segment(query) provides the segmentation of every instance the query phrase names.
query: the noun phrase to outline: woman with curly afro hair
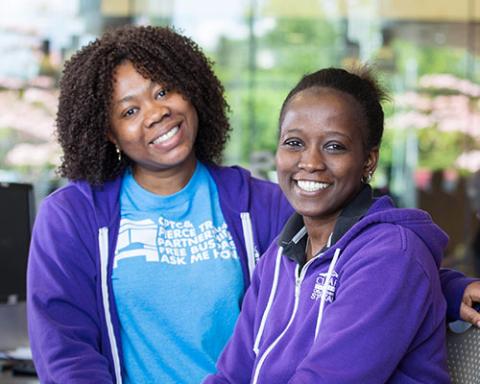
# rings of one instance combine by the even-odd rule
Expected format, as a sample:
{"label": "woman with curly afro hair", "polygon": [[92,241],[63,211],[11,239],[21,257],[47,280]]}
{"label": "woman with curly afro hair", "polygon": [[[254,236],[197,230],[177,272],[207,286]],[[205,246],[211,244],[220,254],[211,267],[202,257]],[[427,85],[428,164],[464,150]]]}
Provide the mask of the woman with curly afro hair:
{"label": "woman with curly afro hair", "polygon": [[212,65],[193,41],[170,28],[128,26],[111,31],[78,51],[66,64],[61,82],[56,134],[64,152],[59,173],[71,181],[45,199],[37,216],[31,242],[28,275],[28,320],[33,358],[42,383],[199,383],[206,375],[215,371],[215,362],[231,334],[240,310],[240,305],[258,256],[265,251],[292,212],[277,185],[256,179],[241,167],[224,167],[219,164],[230,129],[223,87],[212,70]]}

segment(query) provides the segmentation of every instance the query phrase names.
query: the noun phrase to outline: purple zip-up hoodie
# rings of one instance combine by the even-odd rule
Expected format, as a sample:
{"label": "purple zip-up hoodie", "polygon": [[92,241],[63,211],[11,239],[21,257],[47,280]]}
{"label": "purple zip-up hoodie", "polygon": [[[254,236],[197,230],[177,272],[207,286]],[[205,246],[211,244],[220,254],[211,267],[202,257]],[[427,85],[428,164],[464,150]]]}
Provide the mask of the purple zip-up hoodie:
{"label": "purple zip-up hoodie", "polygon": [[[445,326],[446,305],[442,293],[438,271],[443,251],[448,239],[442,230],[432,222],[428,214],[420,210],[394,208],[388,196],[374,201],[365,215],[358,221],[335,243],[300,268],[298,263],[285,255],[283,247],[274,242],[257,266],[232,338],[227,345],[218,362],[218,373],[207,378],[205,383],[251,383],[255,384],[288,383],[342,384],[419,383],[451,383],[446,369]],[[303,226],[292,238],[292,242],[299,242],[307,232]]]}
{"label": "purple zip-up hoodie", "polygon": [[[122,355],[118,317],[112,292],[111,275],[120,219],[119,196],[122,177],[117,178],[101,187],[91,187],[87,182],[74,182],[55,192],[44,200],[35,222],[29,256],[27,309],[31,346],[36,368],[42,383],[121,383]],[[238,167],[224,167],[206,165],[216,183],[223,215],[236,246],[244,275],[245,288],[250,284],[250,277],[257,259],[268,247],[293,211],[276,184],[253,178],[248,171]]]}

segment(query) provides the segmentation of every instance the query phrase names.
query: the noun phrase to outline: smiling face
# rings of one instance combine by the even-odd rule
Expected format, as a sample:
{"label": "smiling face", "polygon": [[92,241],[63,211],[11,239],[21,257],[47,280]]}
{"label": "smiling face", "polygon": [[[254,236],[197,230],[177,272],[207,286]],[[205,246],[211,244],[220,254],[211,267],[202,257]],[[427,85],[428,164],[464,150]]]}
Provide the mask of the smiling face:
{"label": "smiling face", "polygon": [[280,127],[280,137],[276,157],[276,164],[279,183],[287,198],[297,212],[306,218],[328,222],[335,221],[343,208],[359,191],[362,185],[361,179],[370,171],[374,171],[378,160],[378,149],[366,150],[365,146],[367,129],[365,116],[358,102],[351,95],[329,88],[317,88],[305,89],[293,96],[286,107]]}
{"label": "smiling face", "polygon": [[127,61],[119,65],[114,72],[114,84],[112,98],[111,121],[111,131],[108,138],[116,145],[134,162],[133,169],[136,180],[141,184],[143,179],[157,172],[164,172],[184,174],[188,178],[193,172],[195,165],[194,145],[198,130],[198,116],[194,106],[179,93],[174,90],[167,90],[163,85],[155,83],[139,74],[131,62]]}

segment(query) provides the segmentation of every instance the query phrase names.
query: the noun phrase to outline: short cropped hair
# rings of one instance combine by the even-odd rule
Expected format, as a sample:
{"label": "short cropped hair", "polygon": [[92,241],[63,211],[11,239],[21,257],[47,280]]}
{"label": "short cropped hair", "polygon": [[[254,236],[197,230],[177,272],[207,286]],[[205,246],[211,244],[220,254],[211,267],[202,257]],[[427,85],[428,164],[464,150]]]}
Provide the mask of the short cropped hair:
{"label": "short cropped hair", "polygon": [[229,108],[224,96],[224,88],[212,70],[212,63],[204,54],[195,42],[169,27],[135,26],[125,26],[107,32],[102,36],[79,50],[65,65],[60,85],[59,105],[56,120],[56,134],[63,151],[63,156],[59,171],[61,176],[74,180],[86,180],[92,184],[99,185],[119,175],[132,162],[125,154],[119,161],[114,144],[107,139],[107,133],[111,131],[111,107],[113,87],[113,77],[116,67],[123,62],[130,61],[142,76],[179,92],[191,102],[198,114],[199,125],[197,137],[194,146],[196,157],[203,162],[220,162],[231,129],[227,115]]}

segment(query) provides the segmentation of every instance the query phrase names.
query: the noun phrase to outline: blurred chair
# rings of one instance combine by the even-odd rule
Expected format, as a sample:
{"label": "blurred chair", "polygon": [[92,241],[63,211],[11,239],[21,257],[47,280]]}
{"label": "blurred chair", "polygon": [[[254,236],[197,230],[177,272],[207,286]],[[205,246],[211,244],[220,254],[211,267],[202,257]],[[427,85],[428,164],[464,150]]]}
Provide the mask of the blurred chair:
{"label": "blurred chair", "polygon": [[447,362],[452,382],[452,384],[475,384],[480,383],[480,329],[476,327],[471,326],[466,329],[454,331],[449,327],[447,331],[447,347],[448,355]]}

